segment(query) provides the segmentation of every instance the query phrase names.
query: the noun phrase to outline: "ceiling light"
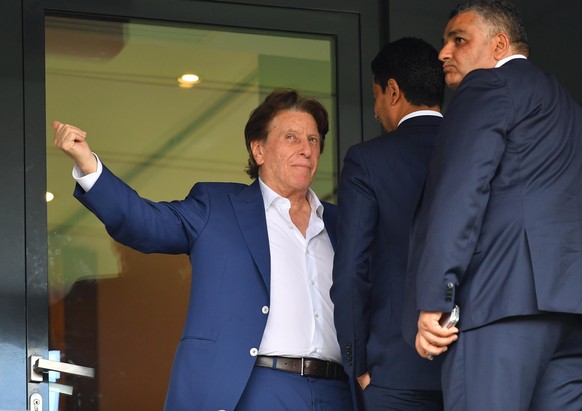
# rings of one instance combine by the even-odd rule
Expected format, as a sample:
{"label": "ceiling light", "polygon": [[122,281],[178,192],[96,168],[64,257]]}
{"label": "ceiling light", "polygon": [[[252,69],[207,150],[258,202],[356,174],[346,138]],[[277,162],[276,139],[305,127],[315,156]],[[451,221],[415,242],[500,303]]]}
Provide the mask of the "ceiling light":
{"label": "ceiling light", "polygon": [[190,88],[197,84],[200,80],[199,76],[195,74],[185,74],[178,78],[178,80],[179,86],[183,88]]}
{"label": "ceiling light", "polygon": [[54,194],[50,192],[46,192],[46,202],[49,202],[53,200],[54,198]]}

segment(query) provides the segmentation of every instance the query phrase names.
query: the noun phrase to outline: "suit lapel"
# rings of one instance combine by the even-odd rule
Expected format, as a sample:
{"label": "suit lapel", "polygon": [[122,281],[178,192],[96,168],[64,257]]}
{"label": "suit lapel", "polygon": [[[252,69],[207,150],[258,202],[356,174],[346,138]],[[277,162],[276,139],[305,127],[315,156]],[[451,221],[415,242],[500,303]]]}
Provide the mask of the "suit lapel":
{"label": "suit lapel", "polygon": [[231,194],[230,198],[238,223],[239,227],[244,238],[250,253],[263,279],[268,291],[270,292],[270,252],[264,205],[258,179],[253,184],[243,190],[238,194]]}

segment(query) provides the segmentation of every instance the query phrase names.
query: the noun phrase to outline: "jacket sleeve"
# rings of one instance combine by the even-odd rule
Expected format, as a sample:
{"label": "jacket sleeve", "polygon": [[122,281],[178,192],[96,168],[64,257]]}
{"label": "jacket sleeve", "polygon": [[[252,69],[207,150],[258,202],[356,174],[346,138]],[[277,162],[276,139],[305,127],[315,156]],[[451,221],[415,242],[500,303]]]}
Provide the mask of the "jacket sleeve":
{"label": "jacket sleeve", "polygon": [[208,217],[208,201],[206,192],[197,185],[191,191],[187,198],[181,201],[163,202],[156,202],[140,197],[138,193],[113,174],[107,167],[103,166],[102,174],[90,190],[86,192],[77,184],[74,195],[81,203],[98,217],[112,238],[121,243],[144,253],[163,253],[174,254],[189,253],[193,243],[204,226]]}
{"label": "jacket sleeve", "polygon": [[331,296],[334,303],[334,317],[345,368],[351,370],[354,377],[358,377],[368,371],[366,349],[370,325],[370,318],[371,284],[368,274],[369,263],[368,252],[374,237],[378,218],[378,206],[376,197],[369,183],[369,174],[363,157],[356,146],[350,149],[345,158],[338,191],[338,243],[335,255]]}

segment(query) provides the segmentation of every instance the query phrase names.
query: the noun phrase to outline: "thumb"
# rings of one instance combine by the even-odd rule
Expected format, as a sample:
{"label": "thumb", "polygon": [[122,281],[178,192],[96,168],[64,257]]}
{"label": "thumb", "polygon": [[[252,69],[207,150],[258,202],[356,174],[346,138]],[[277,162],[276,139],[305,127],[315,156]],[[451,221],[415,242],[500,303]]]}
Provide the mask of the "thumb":
{"label": "thumb", "polygon": [[60,122],[55,120],[55,121],[52,122],[52,126],[55,131],[59,130],[57,129],[63,124]]}

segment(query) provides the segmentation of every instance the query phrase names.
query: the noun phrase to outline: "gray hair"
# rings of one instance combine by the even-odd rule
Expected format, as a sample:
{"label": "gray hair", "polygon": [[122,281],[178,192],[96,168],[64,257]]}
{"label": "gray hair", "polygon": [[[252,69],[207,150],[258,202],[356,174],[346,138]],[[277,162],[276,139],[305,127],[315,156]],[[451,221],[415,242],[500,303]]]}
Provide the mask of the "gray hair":
{"label": "gray hair", "polygon": [[504,32],[508,36],[510,43],[514,50],[527,56],[530,52],[529,47],[528,37],[519,12],[515,6],[505,1],[481,1],[469,1],[458,5],[451,13],[450,18],[452,18],[460,13],[473,12],[479,15],[489,27],[489,36],[492,37],[500,32]]}

